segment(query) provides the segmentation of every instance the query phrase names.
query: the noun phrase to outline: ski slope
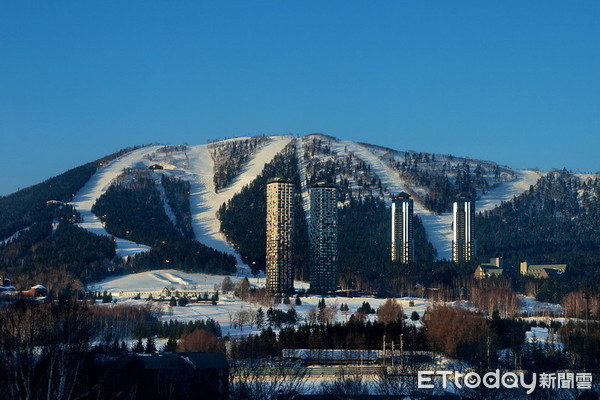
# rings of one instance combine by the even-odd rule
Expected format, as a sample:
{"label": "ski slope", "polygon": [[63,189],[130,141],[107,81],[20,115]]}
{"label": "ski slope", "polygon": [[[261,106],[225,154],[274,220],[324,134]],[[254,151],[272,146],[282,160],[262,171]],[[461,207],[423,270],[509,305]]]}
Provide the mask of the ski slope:
{"label": "ski slope", "polygon": [[[443,213],[439,215],[426,209],[420,202],[414,201],[414,211],[420,217],[427,232],[429,240],[437,251],[437,258],[450,260],[452,256],[452,213]],[[480,212],[493,210],[503,202],[507,201],[529,189],[530,185],[534,185],[543,174],[539,171],[529,170],[521,171],[513,170],[516,176],[514,180],[501,183],[476,200],[476,211]],[[372,164],[372,169],[376,172],[383,183],[388,185],[394,194],[402,190],[406,191],[410,187],[400,176],[398,172],[393,169],[379,157],[364,146],[354,143],[354,151],[367,162]]]}
{"label": "ski slope", "polygon": [[106,231],[104,225],[101,220],[90,210],[96,201],[108,188],[113,180],[127,168],[131,168],[136,166],[143,167],[147,167],[143,159],[161,146],[150,146],[135,150],[116,159],[98,170],[75,196],[70,204],[80,213],[83,218],[83,222],[78,225],[97,235],[102,235],[114,237],[116,246],[117,255],[121,257],[126,257],[141,252],[151,249],[147,246],[112,236]]}
{"label": "ski slope", "polygon": [[[147,168],[150,164],[158,163],[163,166],[163,170],[156,171],[155,179],[168,216],[173,222],[174,216],[165,199],[164,190],[160,184],[160,174],[166,174],[189,181],[191,186],[190,201],[190,208],[192,215],[192,225],[196,240],[212,248],[234,255],[237,261],[239,272],[245,275],[250,275],[250,269],[244,265],[235,249],[229,244],[220,230],[220,223],[216,215],[220,206],[229,200],[245,186],[253,181],[262,171],[265,164],[269,162],[290,143],[293,137],[289,136],[271,137],[267,144],[261,147],[253,156],[239,175],[226,187],[215,193],[214,180],[214,164],[208,145],[186,146],[181,149],[174,146],[152,146],[136,150],[113,161],[94,174],[90,180],[77,194],[71,203],[83,217],[84,221],[80,226],[96,234],[109,236],[99,218],[92,213],[91,209],[96,200],[105,193],[115,178],[128,168]],[[142,245],[120,238],[115,238],[117,254],[122,257],[149,250],[148,246]],[[228,139],[228,141],[243,140],[247,138]],[[156,151],[162,148],[170,151]]]}
{"label": "ski slope", "polygon": [[[153,146],[141,148],[118,158],[99,170],[77,194],[71,203],[80,213],[85,221],[79,225],[94,233],[110,236],[99,219],[91,211],[92,205],[108,188],[113,180],[128,168],[147,168],[150,164],[160,163],[165,169],[157,172],[155,178],[169,218],[173,221],[174,216],[167,203],[160,182],[160,174],[167,174],[189,181],[191,186],[190,201],[193,228],[196,240],[208,246],[235,256],[238,264],[238,272],[244,276],[249,276],[251,270],[242,261],[238,253],[221,232],[217,213],[220,206],[230,200],[261,173],[265,164],[269,162],[295,138],[288,136],[271,136],[251,157],[238,176],[226,187],[216,193],[214,185],[214,163],[208,145],[184,146]],[[350,152],[357,158],[370,165],[370,172],[378,177],[386,189],[385,201],[389,206],[392,196],[400,192],[421,191],[425,188],[413,187],[406,181],[388,163],[383,150],[351,141],[342,141],[327,137],[333,153],[342,158]],[[529,189],[545,173],[534,170],[512,170],[516,178],[499,184],[477,199],[476,206],[477,211],[489,211]],[[430,241],[436,250],[439,259],[451,259],[452,225],[452,213],[437,214],[428,210],[415,198],[414,211],[422,220]],[[306,184],[306,167],[300,142],[296,148],[302,185],[303,203],[307,216],[310,217],[309,193]],[[115,238],[118,255],[122,257],[148,250],[148,247],[120,238]],[[243,137],[226,140],[231,141],[248,139]],[[312,136],[301,138],[302,143]]]}
{"label": "ski slope", "polygon": [[[340,154],[346,149],[352,152],[358,157],[371,166],[371,172],[376,174],[384,185],[388,187],[390,193],[395,194],[403,191],[408,192],[415,189],[403,179],[398,172],[389,166],[381,156],[365,146],[351,141],[335,141],[332,148]],[[426,209],[423,204],[414,200],[414,211],[421,219],[428,235],[428,239],[436,249],[438,259],[451,259],[452,227],[452,213],[444,213],[439,215]],[[503,201],[507,201],[529,189],[530,185],[534,185],[543,174],[542,172],[533,170],[518,171],[514,170],[516,177],[513,181],[503,182],[476,200],[476,211],[486,211],[491,210],[500,205]],[[391,199],[386,197],[385,201],[389,206]]]}
{"label": "ski slope", "polygon": [[190,202],[190,207],[192,214],[192,224],[196,238],[200,242],[208,246],[235,256],[238,264],[238,271],[244,275],[250,275],[250,270],[242,261],[238,253],[220,231],[220,222],[217,217],[217,212],[220,206],[242,190],[244,186],[250,184],[262,171],[265,164],[269,162],[290,143],[293,138],[289,136],[271,137],[267,144],[257,151],[238,176],[226,187],[216,193],[213,178],[214,174],[213,170],[214,164],[207,145],[192,146],[189,150],[189,165],[188,174],[182,177],[188,179],[191,185]]}

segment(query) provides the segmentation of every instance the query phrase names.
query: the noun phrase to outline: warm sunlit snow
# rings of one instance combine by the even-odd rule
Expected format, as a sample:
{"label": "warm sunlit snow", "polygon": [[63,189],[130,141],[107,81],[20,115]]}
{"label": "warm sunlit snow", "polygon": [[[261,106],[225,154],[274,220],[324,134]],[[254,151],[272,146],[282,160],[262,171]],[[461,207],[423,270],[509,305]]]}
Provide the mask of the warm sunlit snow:
{"label": "warm sunlit snow", "polygon": [[[143,304],[150,293],[155,299],[165,287],[173,290],[190,289],[201,292],[213,292],[217,286],[222,283],[225,275],[212,275],[200,273],[188,273],[176,270],[156,270],[109,278],[100,282],[89,285],[88,289],[101,292],[105,290],[112,293],[119,302]],[[231,335],[238,336],[260,331],[255,327],[251,328],[247,325],[241,329],[232,327],[231,321],[236,313],[243,310],[257,311],[260,305],[244,302],[230,294],[220,292],[218,305],[191,303],[183,307],[169,307],[167,303],[153,303],[161,306],[162,314],[161,318],[166,320],[175,319],[183,321],[211,318],[219,322],[224,335]],[[328,306],[334,306],[338,310],[336,319],[341,322],[345,321],[366,301],[376,310],[385,300],[372,297],[329,297],[325,299]],[[274,306],[284,311],[293,306],[298,313],[300,322],[305,320],[308,311],[318,306],[321,296],[307,296],[301,298],[302,305],[294,305],[294,298],[291,298],[292,305],[282,305]],[[401,304],[407,317],[415,310],[422,317],[427,308],[432,303],[428,300],[419,298],[403,298],[398,300]],[[252,287],[264,287],[265,279],[250,277],[249,281]],[[346,315],[339,310],[342,303],[349,305],[349,311]],[[295,288],[307,288],[307,284],[303,282],[295,282]],[[132,299],[137,293],[141,294],[142,301]],[[412,321],[408,318],[407,322],[420,326],[420,321]],[[243,278],[231,277],[232,281],[236,283]],[[373,322],[376,318],[374,314],[369,317]],[[414,305],[410,306],[411,300]]]}
{"label": "warm sunlit snow", "polygon": [[226,187],[215,193],[213,178],[213,168],[214,164],[207,145],[192,146],[190,153],[189,175],[185,178],[190,180],[191,186],[191,194],[190,198],[191,210],[193,216],[192,223],[197,240],[210,247],[235,255],[238,263],[238,267],[243,265],[239,255],[226,240],[224,236],[220,231],[220,223],[216,215],[220,206],[229,200],[245,186],[252,182],[262,171],[265,164],[270,162],[276,154],[282,151],[287,144],[291,141],[293,137],[280,136],[271,138],[266,145],[262,146],[243,169],[241,174],[237,177]]}

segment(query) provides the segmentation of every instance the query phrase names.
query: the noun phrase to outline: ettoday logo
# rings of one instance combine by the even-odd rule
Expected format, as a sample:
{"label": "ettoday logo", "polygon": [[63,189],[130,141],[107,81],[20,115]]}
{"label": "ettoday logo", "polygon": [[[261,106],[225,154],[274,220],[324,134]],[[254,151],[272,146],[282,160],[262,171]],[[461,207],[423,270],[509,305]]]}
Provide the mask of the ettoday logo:
{"label": "ettoday logo", "polygon": [[492,389],[498,389],[503,388],[510,389],[521,388],[525,389],[527,394],[531,394],[537,387],[554,389],[558,388],[569,389],[591,389],[592,383],[592,373],[542,373],[540,374],[532,373],[528,379],[523,372],[518,373],[510,372],[501,373],[499,369],[485,373],[483,376],[475,372],[462,373],[455,371],[418,371],[418,387],[424,389],[434,389],[436,377],[440,377],[443,389],[447,389],[449,381],[453,382],[454,386],[459,389],[465,388],[475,389],[483,385],[487,388]]}

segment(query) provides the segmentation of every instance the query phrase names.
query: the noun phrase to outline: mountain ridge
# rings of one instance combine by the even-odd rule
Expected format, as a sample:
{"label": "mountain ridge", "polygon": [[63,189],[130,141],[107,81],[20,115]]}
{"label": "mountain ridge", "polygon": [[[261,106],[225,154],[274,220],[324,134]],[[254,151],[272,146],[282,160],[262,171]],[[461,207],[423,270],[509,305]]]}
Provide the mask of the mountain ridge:
{"label": "mountain ridge", "polygon": [[[448,210],[452,200],[458,193],[467,192],[477,197],[477,209],[482,218],[535,188],[541,178],[555,173],[536,170],[518,170],[489,161],[439,154],[396,150],[382,146],[339,139],[321,134],[311,134],[301,137],[287,135],[231,138],[202,145],[154,145],[130,149],[97,166],[86,182],[69,197],[58,199],[65,202],[59,209],[72,211],[75,217],[71,222],[95,234],[114,239],[117,260],[113,262],[119,269],[131,262],[137,266],[143,259],[161,263],[150,267],[171,267],[167,262],[178,262],[185,268],[196,257],[184,254],[182,242],[169,249],[165,241],[156,248],[149,242],[142,244],[130,239],[141,236],[127,233],[134,217],[140,221],[148,217],[141,206],[116,220],[110,215],[96,215],[91,209],[113,186],[143,203],[142,190],[156,190],[153,202],[161,203],[152,213],[166,214],[158,219],[174,225],[176,232],[193,234],[192,239],[209,248],[234,257],[240,274],[247,275],[252,272],[252,257],[243,259],[241,250],[245,245],[224,232],[225,221],[219,218],[219,211],[243,195],[243,189],[249,187],[265,171],[265,167],[278,157],[294,164],[300,202],[305,217],[299,217],[306,223],[310,218],[308,188],[315,182],[323,179],[337,183],[340,195],[339,208],[358,207],[368,199],[377,211],[372,217],[378,219],[373,246],[378,246],[379,258],[386,258],[388,213],[384,209],[399,192],[409,192],[415,201],[415,214],[424,231],[422,246],[430,242],[434,249],[422,254],[421,263],[436,255],[439,260],[450,259],[451,233],[451,215]],[[584,185],[592,185],[597,175],[569,174],[579,182],[570,189],[584,192]],[[18,239],[20,231],[29,227],[22,224],[14,232],[0,224],[5,236],[0,243],[4,247]],[[490,245],[488,240],[486,255],[519,254],[523,253]],[[262,238],[258,237],[242,239],[258,241],[251,246],[259,249]],[[225,258],[213,263],[214,268],[225,268]],[[356,221],[348,220],[347,230],[356,229]],[[253,190],[253,196],[264,196],[264,189]],[[143,258],[136,255],[153,251],[154,256]],[[356,219],[357,211],[340,214]],[[586,197],[598,195],[592,190],[586,190]],[[253,224],[265,224],[259,217]],[[17,193],[0,199],[5,202]],[[118,231],[107,232],[109,225]],[[171,260],[169,254],[176,254],[176,259]],[[252,197],[245,204],[253,204]],[[158,170],[149,168],[158,164]],[[176,241],[184,239],[172,237]],[[353,249],[340,249],[347,252]]]}

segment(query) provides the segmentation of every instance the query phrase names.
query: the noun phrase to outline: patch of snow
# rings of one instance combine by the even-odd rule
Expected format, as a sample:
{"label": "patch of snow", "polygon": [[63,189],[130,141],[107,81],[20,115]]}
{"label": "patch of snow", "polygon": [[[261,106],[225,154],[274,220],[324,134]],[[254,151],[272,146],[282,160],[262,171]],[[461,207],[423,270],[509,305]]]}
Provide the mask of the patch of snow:
{"label": "patch of snow", "polygon": [[554,315],[563,313],[563,307],[559,304],[547,303],[538,301],[534,298],[520,295],[518,299],[520,307],[520,314],[526,314],[531,316],[538,315],[536,316],[545,315]]}
{"label": "patch of snow", "polygon": [[18,237],[21,233],[26,231],[30,229],[30,227],[28,227],[18,231],[9,237],[1,241],[0,240],[0,244],[5,244],[9,242]]}

